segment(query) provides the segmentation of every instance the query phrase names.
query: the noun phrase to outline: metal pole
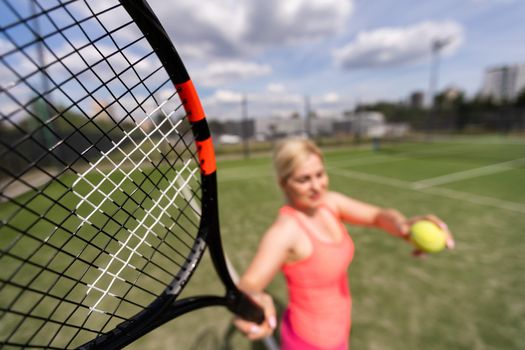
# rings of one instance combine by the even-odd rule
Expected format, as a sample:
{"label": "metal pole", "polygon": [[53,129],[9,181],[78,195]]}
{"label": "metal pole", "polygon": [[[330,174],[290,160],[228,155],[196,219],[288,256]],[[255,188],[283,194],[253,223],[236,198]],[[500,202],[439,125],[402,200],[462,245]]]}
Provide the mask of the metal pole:
{"label": "metal pole", "polygon": [[242,116],[241,125],[243,144],[243,150],[244,158],[247,159],[250,157],[249,139],[248,136],[248,118],[247,103],[247,99],[246,95],[244,95],[241,102]]}
{"label": "metal pole", "polygon": [[[34,112],[39,120],[40,125],[36,127],[42,131],[42,141],[47,149],[50,150],[53,148],[53,142],[52,127],[49,121],[51,118],[53,113],[52,108],[52,98],[50,92],[50,85],[45,67],[46,64],[45,59],[43,38],[41,36],[41,29],[36,6],[35,1],[30,1],[30,7],[31,13],[34,17],[33,24],[34,34],[36,37],[36,48],[37,60],[40,70],[41,81],[43,94],[40,97],[34,104]],[[52,166],[56,161],[52,158],[46,161],[46,164]],[[53,151],[56,155],[57,150]]]}
{"label": "metal pole", "polygon": [[305,111],[305,132],[308,138],[312,138],[311,125],[311,113],[310,100],[308,95],[304,95]]}
{"label": "metal pole", "polygon": [[441,49],[450,43],[451,39],[449,38],[442,39],[436,39],[432,41],[431,46],[431,65],[430,70],[429,93],[429,115],[426,128],[427,130],[427,136],[429,136],[432,131],[435,113],[435,95],[438,87],[439,67],[439,56]]}

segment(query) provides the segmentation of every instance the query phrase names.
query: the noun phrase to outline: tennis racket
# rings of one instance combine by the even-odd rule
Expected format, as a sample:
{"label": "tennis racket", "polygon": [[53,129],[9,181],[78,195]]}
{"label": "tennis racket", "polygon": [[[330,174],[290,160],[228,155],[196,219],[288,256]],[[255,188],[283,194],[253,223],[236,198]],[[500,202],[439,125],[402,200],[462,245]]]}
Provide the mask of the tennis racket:
{"label": "tennis racket", "polygon": [[[204,112],[193,84],[179,56],[160,23],[146,2],[141,0],[73,0],[43,1],[0,0],[1,37],[0,46],[0,343],[9,348],[121,348],[150,331],[180,315],[205,306],[222,305],[243,318],[260,323],[264,318],[262,311],[252,300],[237,289],[228,272],[220,239],[214,150]],[[204,295],[181,299],[177,298],[199,263],[207,246],[216,271],[226,290],[224,295]]]}

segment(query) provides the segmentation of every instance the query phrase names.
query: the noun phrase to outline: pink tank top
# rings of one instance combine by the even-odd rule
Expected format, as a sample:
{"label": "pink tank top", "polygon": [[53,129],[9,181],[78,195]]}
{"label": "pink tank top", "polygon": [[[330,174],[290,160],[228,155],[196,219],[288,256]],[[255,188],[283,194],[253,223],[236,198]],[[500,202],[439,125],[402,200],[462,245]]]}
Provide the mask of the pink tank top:
{"label": "pink tank top", "polygon": [[293,331],[301,338],[307,342],[322,349],[335,348],[345,341],[349,335],[351,323],[351,297],[348,284],[347,269],[352,260],[354,253],[354,243],[341,221],[331,209],[326,206],[320,208],[331,213],[338,222],[343,233],[341,241],[334,243],[323,242],[314,235],[293,208],[289,206],[285,206],[280,209],[280,213],[294,217],[310,240],[313,246],[312,254],[303,260],[283,265],[282,270],[286,278],[289,296],[288,315]]}

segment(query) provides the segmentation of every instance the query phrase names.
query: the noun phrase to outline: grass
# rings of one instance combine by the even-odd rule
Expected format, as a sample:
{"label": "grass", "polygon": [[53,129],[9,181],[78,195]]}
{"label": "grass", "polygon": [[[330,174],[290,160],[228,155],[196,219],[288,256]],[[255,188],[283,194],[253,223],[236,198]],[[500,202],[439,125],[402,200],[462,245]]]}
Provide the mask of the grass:
{"label": "grass", "polygon": [[[525,343],[525,280],[523,276],[525,243],[522,237],[525,227],[525,170],[520,162],[507,170],[445,183],[430,189],[418,190],[411,185],[418,181],[470,170],[525,157],[525,143],[495,138],[485,139],[477,138],[428,143],[384,145],[380,152],[363,149],[332,149],[326,152],[326,161],[331,177],[331,187],[360,199],[384,206],[397,208],[409,215],[434,213],[448,221],[457,241],[457,250],[415,260],[410,254],[411,248],[402,242],[374,229],[350,227],[350,232],[356,243],[356,255],[349,271],[354,304],[351,343],[353,349],[443,349],[521,349]],[[241,270],[245,268],[254,252],[261,234],[274,218],[283,198],[274,183],[269,158],[263,158],[248,160],[231,160],[220,162],[220,194],[222,231],[226,248],[235,265]],[[182,349],[191,348],[200,339],[215,339],[213,348],[219,348],[222,340],[224,348],[245,349],[256,347],[235,333],[231,334],[230,317],[221,309],[200,311],[170,323],[170,338],[163,337],[162,344]],[[279,275],[268,289],[281,309],[286,304],[287,298],[284,281]],[[213,284],[206,288],[208,276],[196,276],[207,291],[221,288]],[[159,345],[154,334],[142,344]],[[500,206],[498,201],[513,202],[513,210]],[[355,174],[375,175],[374,181]],[[459,193],[469,201],[449,196]],[[477,202],[479,198],[489,198],[495,201]],[[197,326],[201,332],[184,331]]]}
{"label": "grass", "polygon": [[[457,242],[456,250],[418,259],[412,258],[410,246],[375,229],[348,227],[356,246],[356,255],[349,272],[353,301],[351,345],[353,349],[375,350],[450,349],[522,349],[525,343],[525,277],[524,241],[525,221],[525,170],[523,161],[510,162],[507,167],[488,174],[481,173],[479,169],[525,157],[525,140],[493,136],[444,140],[438,138],[426,143],[394,143],[382,145],[381,150],[375,152],[367,147],[331,147],[326,149],[326,162],[332,189],[380,206],[397,208],[409,216],[430,213],[440,216],[449,224]],[[229,156],[218,162],[220,215],[224,246],[234,265],[241,271],[246,268],[254,253],[261,235],[274,219],[284,199],[274,182],[270,159],[266,155],[244,160]],[[131,345],[128,349],[263,349],[260,343],[251,343],[233,329],[230,313],[220,308],[209,308],[183,316],[158,329]],[[199,294],[220,294],[224,291],[216,278],[207,255],[184,292],[185,296]],[[268,288],[280,311],[286,306],[287,296],[283,278],[279,274]],[[440,177],[445,180],[434,186],[421,188],[416,185]],[[472,174],[455,180],[452,175],[460,172]]]}

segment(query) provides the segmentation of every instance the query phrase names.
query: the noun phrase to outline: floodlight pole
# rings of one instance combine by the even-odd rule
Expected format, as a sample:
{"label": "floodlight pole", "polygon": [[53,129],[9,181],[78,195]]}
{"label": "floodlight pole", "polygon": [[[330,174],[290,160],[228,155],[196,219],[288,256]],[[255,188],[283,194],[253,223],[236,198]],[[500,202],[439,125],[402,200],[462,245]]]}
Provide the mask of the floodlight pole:
{"label": "floodlight pole", "polygon": [[[41,82],[41,87],[44,93],[35,103],[35,114],[41,124],[37,127],[42,129],[42,140],[46,148],[50,150],[53,148],[53,138],[50,120],[53,114],[51,90],[48,75],[47,77],[44,47],[44,40],[41,35],[42,32],[39,19],[37,15],[37,10],[35,2],[31,0],[30,7],[31,13],[34,18],[32,28],[33,33],[36,37],[36,47],[37,61],[40,68]],[[49,165],[53,166],[56,161],[52,157],[48,164]],[[58,149],[54,151],[55,155],[58,153]]]}
{"label": "floodlight pole", "polygon": [[244,158],[247,159],[250,157],[250,153],[248,135],[248,119],[247,102],[247,98],[244,94],[241,102],[242,116],[241,123],[241,127],[243,146],[243,150]]}
{"label": "floodlight pole", "polygon": [[[41,31],[39,19],[36,15],[37,11],[35,3],[31,2],[30,4],[31,8],[31,14],[35,17],[33,21],[33,30],[36,37],[36,41],[37,61],[41,69],[40,73],[41,77],[41,83],[44,93],[49,94],[46,98],[49,100],[51,99],[50,92],[49,82],[47,76],[45,68],[45,62],[44,47],[43,40],[41,36]],[[48,121],[51,117],[51,109],[48,103],[42,98],[42,109],[35,111],[38,117],[43,124],[47,126],[44,130],[44,140],[46,147],[51,147],[51,136],[47,125]]]}
{"label": "floodlight pole", "polygon": [[427,121],[427,137],[431,134],[434,118],[435,110],[435,95],[437,88],[438,84],[439,70],[439,58],[441,49],[448,45],[452,40],[449,38],[445,38],[443,39],[434,39],[431,44],[431,65],[430,70],[429,93],[428,92],[429,100],[429,115]]}
{"label": "floodlight pole", "polygon": [[305,132],[307,137],[310,138],[312,137],[311,122],[311,112],[310,99],[308,95],[304,95],[305,115]]}

